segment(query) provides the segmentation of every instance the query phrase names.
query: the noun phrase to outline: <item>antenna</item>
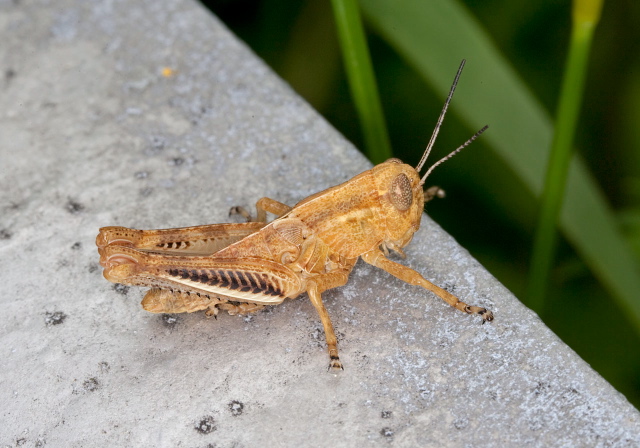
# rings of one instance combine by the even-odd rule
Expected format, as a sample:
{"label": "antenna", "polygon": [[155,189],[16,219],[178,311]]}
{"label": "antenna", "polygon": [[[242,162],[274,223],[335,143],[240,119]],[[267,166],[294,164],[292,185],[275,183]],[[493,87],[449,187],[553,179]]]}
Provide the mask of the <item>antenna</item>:
{"label": "antenna", "polygon": [[425,183],[426,179],[429,175],[436,167],[452,157],[469,145],[486,130],[490,126],[486,125],[477,132],[469,139],[464,143],[456,149],[432,165],[427,171],[420,181],[420,185],[423,185]]}
{"label": "antenna", "polygon": [[456,87],[460,76],[466,61],[467,60],[463,59],[460,65],[442,110],[429,142],[418,165],[417,164],[416,171],[419,173],[427,159],[438,135],[440,128],[442,124],[450,102],[454,93]]}

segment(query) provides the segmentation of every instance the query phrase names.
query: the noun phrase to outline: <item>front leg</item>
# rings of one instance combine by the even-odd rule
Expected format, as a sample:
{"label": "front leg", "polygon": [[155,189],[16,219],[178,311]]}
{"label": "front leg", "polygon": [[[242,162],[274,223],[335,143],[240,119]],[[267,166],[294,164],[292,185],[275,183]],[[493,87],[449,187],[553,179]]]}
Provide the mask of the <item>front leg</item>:
{"label": "front leg", "polygon": [[434,293],[454,308],[469,314],[478,314],[486,321],[493,321],[493,316],[492,312],[481,307],[468,305],[460,300],[455,296],[447,291],[428,281],[417,272],[410,268],[387,259],[379,249],[375,249],[362,255],[364,261],[385,271],[409,284],[420,286]]}

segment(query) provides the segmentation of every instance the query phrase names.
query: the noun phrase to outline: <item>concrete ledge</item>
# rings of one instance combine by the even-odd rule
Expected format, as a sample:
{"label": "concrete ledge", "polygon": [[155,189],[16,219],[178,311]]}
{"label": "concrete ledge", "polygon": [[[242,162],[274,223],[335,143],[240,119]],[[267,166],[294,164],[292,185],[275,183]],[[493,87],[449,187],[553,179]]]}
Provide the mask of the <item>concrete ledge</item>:
{"label": "concrete ledge", "polygon": [[0,97],[0,208],[0,275],[4,286],[0,299],[4,313],[0,333],[0,445],[72,447],[135,446],[389,446],[640,446],[640,414],[428,217],[407,252],[409,265],[468,302],[491,308],[497,320],[487,325],[453,310],[434,297],[361,263],[356,268],[348,285],[324,296],[337,331],[345,372],[328,374],[322,327],[311,305],[305,297],[245,318],[222,315],[216,323],[202,315],[156,316],[140,310],[141,288],[115,287],[102,278],[94,242],[98,227],[108,225],[153,228],[225,222],[230,205],[251,206],[264,195],[292,204],[305,196],[345,180],[371,165],[208,13],[191,0],[86,2],[78,0],[0,2],[2,93]]}

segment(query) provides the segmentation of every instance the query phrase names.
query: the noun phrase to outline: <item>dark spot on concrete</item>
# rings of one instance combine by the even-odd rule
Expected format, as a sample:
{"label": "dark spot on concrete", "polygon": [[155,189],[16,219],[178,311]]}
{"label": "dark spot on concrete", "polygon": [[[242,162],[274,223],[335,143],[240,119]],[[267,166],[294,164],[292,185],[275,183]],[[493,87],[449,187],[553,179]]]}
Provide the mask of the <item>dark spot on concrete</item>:
{"label": "dark spot on concrete", "polygon": [[580,393],[574,388],[569,388],[563,391],[561,395],[561,399],[568,401],[572,401],[575,400]]}
{"label": "dark spot on concrete", "polygon": [[146,187],[139,190],[139,193],[141,197],[149,197],[153,192],[153,188],[147,187]]}
{"label": "dark spot on concrete", "polygon": [[72,250],[77,250],[81,249],[82,245],[82,243],[80,242],[75,242],[71,247]]}
{"label": "dark spot on concrete", "polygon": [[542,415],[535,415],[528,419],[527,418],[527,423],[530,430],[533,431],[538,431],[543,430],[546,426],[547,428],[547,424],[545,421],[545,417]]}
{"label": "dark spot on concrete", "polygon": [[88,379],[83,382],[83,389],[88,392],[92,392],[96,391],[99,387],[99,383],[97,379],[98,378],[93,377]]}
{"label": "dark spot on concrete", "polygon": [[536,386],[533,390],[533,391],[536,396],[543,394],[547,394],[550,392],[551,386],[549,383],[543,382],[538,382]]}
{"label": "dark spot on concrete", "polygon": [[99,268],[98,264],[94,263],[90,263],[87,268],[88,272],[91,273],[92,273],[98,270]]}
{"label": "dark spot on concrete", "polygon": [[179,166],[183,164],[185,160],[184,158],[180,157],[176,157],[169,160],[169,165],[174,166]]}
{"label": "dark spot on concrete", "polygon": [[0,229],[0,240],[7,240],[11,238],[12,237],[12,233],[7,229]]}
{"label": "dark spot on concrete", "polygon": [[41,448],[45,446],[46,444],[46,443],[45,439],[41,438],[38,438],[35,443],[35,447],[37,448]]}
{"label": "dark spot on concrete", "polygon": [[202,434],[209,434],[217,429],[214,418],[211,416],[205,416],[198,422],[194,428],[196,431]]}
{"label": "dark spot on concrete", "polygon": [[58,325],[63,323],[67,317],[68,316],[64,313],[60,311],[55,311],[57,312],[46,312],[45,315],[45,323],[47,326]]}
{"label": "dark spot on concrete", "polygon": [[8,82],[12,80],[17,74],[15,70],[11,68],[8,68],[5,72],[5,80]]}
{"label": "dark spot on concrete", "polygon": [[20,438],[16,440],[16,446],[23,446],[27,441],[27,439],[25,438]]}
{"label": "dark spot on concrete", "polygon": [[315,344],[319,347],[324,347],[325,340],[324,335],[324,330],[320,327],[315,327],[311,333],[310,332],[311,339],[315,340]]}
{"label": "dark spot on concrete", "polygon": [[99,363],[98,363],[101,373],[105,373],[109,372],[110,368],[109,362],[103,361]]}
{"label": "dark spot on concrete", "polygon": [[137,179],[144,179],[148,177],[149,175],[150,174],[146,171],[137,171],[136,173],[135,171],[134,177]]}
{"label": "dark spot on concrete", "polygon": [[179,317],[175,314],[162,314],[161,319],[164,325],[168,327],[173,327],[179,321]]}
{"label": "dark spot on concrete", "polygon": [[159,149],[163,149],[166,145],[166,140],[164,137],[160,136],[153,136],[151,139],[151,143],[154,148]]}
{"label": "dark spot on concrete", "polygon": [[118,283],[113,286],[114,291],[115,291],[120,294],[125,295],[128,293],[130,288],[128,286]]}
{"label": "dark spot on concrete", "polygon": [[166,147],[167,143],[166,139],[164,137],[160,136],[153,136],[151,139],[150,146],[150,150],[151,154],[156,154],[160,152]]}
{"label": "dark spot on concrete", "polygon": [[235,400],[231,401],[228,405],[228,407],[232,415],[235,417],[243,414],[243,411],[244,407],[243,403]]}
{"label": "dark spot on concrete", "polygon": [[82,211],[84,210],[84,205],[69,198],[67,203],[65,207],[68,212],[72,214],[78,214]]}
{"label": "dark spot on concrete", "polygon": [[387,427],[385,427],[381,429],[380,434],[385,437],[388,438],[389,438],[393,437],[394,433],[394,432],[391,428]]}
{"label": "dark spot on concrete", "polygon": [[459,430],[465,429],[468,425],[469,424],[469,420],[466,418],[459,418],[454,421],[453,424],[456,429]]}
{"label": "dark spot on concrete", "polygon": [[381,414],[381,418],[386,419],[388,419],[392,417],[392,411],[382,411]]}

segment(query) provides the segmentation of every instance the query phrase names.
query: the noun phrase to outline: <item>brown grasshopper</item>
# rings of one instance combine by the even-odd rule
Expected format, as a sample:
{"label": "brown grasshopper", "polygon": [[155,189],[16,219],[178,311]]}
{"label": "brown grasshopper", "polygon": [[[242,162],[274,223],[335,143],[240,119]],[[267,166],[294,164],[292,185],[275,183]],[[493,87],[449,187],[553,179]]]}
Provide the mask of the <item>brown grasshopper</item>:
{"label": "brown grasshopper", "polygon": [[[493,314],[485,308],[467,305],[452,294],[423,278],[418,272],[388,259],[389,249],[405,257],[402,248],[408,244],[419,227],[425,203],[445,192],[435,186],[423,191],[425,180],[434,168],[467,146],[485,130],[486,126],[461,146],[429,168],[421,179],[419,173],[433,146],[464,65],[463,59],[425,153],[416,169],[396,159],[390,159],[341,184],[315,194],[291,207],[269,198],[262,198],[256,203],[257,219],[252,222],[248,213],[239,207],[231,210],[248,218],[246,223],[218,224],[160,230],[138,230],[121,227],[102,227],[96,241],[105,278],[111,282],[151,287],[141,302],[145,310],[156,313],[178,313],[205,310],[208,316],[216,316],[220,308],[233,315],[254,312],[268,305],[275,305],[306,292],[319,315],[324,327],[330,360],[329,368],[341,368],[334,329],[321,297],[322,292],[346,284],[358,257],[410,284],[420,286],[434,293],[450,305],[465,313],[481,315],[483,322],[493,320]],[[267,212],[275,214],[277,219],[267,224]]]}

